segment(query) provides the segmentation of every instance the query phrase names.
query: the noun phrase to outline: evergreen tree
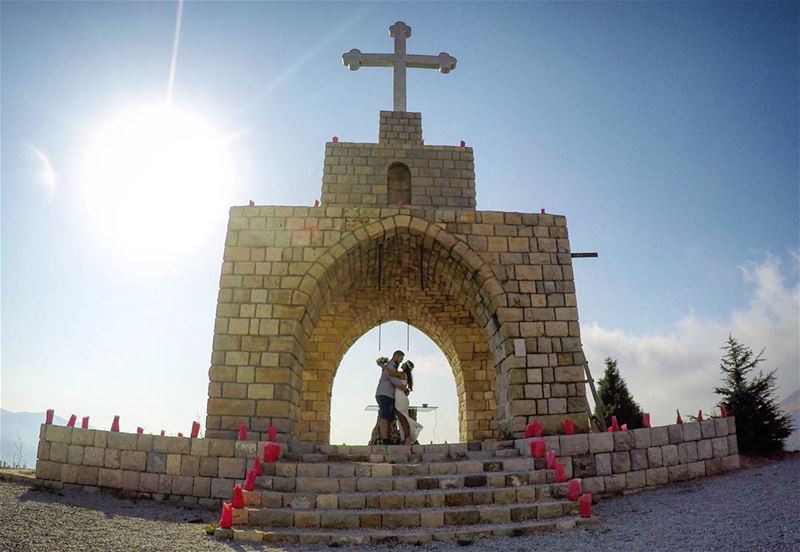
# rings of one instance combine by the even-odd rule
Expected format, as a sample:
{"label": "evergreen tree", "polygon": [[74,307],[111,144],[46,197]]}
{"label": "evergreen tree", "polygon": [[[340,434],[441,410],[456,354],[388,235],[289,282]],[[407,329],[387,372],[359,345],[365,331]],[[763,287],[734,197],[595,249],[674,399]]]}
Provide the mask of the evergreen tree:
{"label": "evergreen tree", "polygon": [[759,370],[757,375],[748,380],[750,372],[754,371],[760,363],[765,361],[762,351],[755,356],[750,348],[738,342],[733,336],[729,336],[726,344],[722,349],[724,353],[721,359],[720,367],[723,373],[724,386],[715,388],[715,393],[722,396],[722,401],[736,419],[737,437],[739,451],[746,454],[775,452],[782,450],[784,439],[790,435],[792,428],[788,414],[781,412],[775,396],[776,388],[774,370],[766,374]]}
{"label": "evergreen tree", "polygon": [[605,359],[606,368],[603,376],[598,382],[598,395],[603,408],[601,412],[597,404],[595,408],[595,415],[598,419],[603,416],[607,425],[611,427],[611,417],[616,415],[619,425],[626,424],[629,429],[642,428],[642,411],[640,407],[633,399],[626,385],[617,368],[617,360],[609,358]]}

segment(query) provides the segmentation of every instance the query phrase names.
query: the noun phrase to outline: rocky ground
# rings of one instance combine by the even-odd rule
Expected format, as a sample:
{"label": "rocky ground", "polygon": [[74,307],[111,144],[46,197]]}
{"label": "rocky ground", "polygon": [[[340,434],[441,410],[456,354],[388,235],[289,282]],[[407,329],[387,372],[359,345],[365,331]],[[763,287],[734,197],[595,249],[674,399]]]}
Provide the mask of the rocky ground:
{"label": "rocky ground", "polygon": [[[535,536],[477,541],[466,549],[499,551],[562,550],[596,552],[608,550],[685,551],[744,550],[800,551],[800,454],[794,454],[777,461],[742,461],[747,468],[729,474],[602,501],[594,509],[603,521],[597,527]],[[117,550],[191,551],[260,550],[251,546],[216,541],[203,533],[203,526],[217,516],[210,512],[148,501],[123,500],[105,494],[76,491],[46,491],[15,483],[0,482],[0,550],[28,551]],[[432,550],[464,550],[462,545],[437,543],[424,548]],[[319,548],[290,546],[271,550],[310,550]],[[396,547],[395,552],[422,547]]]}

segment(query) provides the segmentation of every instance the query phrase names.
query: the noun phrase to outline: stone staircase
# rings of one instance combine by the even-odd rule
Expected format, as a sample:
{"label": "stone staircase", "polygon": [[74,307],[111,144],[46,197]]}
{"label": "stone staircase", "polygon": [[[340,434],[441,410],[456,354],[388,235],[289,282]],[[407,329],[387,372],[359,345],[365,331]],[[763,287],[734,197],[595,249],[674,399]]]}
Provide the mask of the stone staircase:
{"label": "stone staircase", "polygon": [[578,517],[578,503],[566,500],[567,483],[555,483],[555,471],[544,469],[544,460],[531,458],[516,448],[514,441],[487,441],[449,445],[395,446],[342,446],[291,444],[279,462],[263,465],[264,471],[252,492],[244,491],[245,509],[234,510],[234,524],[231,530],[217,529],[216,536],[233,540],[326,544],[360,544],[397,542],[419,544],[442,540],[466,542],[485,536],[515,536],[547,531],[568,529],[592,521]]}

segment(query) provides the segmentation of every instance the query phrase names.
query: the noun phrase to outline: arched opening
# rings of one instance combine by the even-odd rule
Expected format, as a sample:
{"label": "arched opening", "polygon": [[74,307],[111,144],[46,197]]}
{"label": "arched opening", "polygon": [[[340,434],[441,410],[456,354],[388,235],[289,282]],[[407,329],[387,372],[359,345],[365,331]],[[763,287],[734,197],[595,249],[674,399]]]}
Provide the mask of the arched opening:
{"label": "arched opening", "polygon": [[411,174],[407,165],[399,162],[395,162],[390,165],[387,172],[387,200],[389,205],[397,205],[401,203],[407,205],[411,203]]}
{"label": "arched opening", "polygon": [[439,228],[421,220],[399,216],[355,231],[330,248],[309,271],[308,280],[301,283],[301,289],[308,290],[309,299],[300,323],[299,347],[300,385],[294,437],[300,441],[327,443],[330,438],[331,394],[334,376],[345,353],[358,338],[380,323],[392,320],[407,321],[428,335],[445,354],[455,379],[459,406],[459,441],[470,441],[498,436],[507,391],[505,362],[511,357],[494,306],[505,301],[500,284],[470,249]]}
{"label": "arched opening", "polygon": [[[414,377],[414,390],[410,396],[411,406],[424,404],[439,407],[436,411],[417,413],[417,419],[424,427],[419,437],[420,444],[450,442],[458,442],[459,436],[458,395],[452,369],[444,353],[432,339],[414,327],[402,322],[395,321],[382,324],[379,328],[375,327],[362,336],[348,349],[336,371],[333,382],[330,412],[330,444],[362,445],[367,443],[378,413],[364,410],[366,406],[375,404],[374,396],[379,374],[375,359],[379,356],[390,356],[395,349],[406,351],[406,358],[415,362]],[[381,348],[378,352],[379,339]]]}

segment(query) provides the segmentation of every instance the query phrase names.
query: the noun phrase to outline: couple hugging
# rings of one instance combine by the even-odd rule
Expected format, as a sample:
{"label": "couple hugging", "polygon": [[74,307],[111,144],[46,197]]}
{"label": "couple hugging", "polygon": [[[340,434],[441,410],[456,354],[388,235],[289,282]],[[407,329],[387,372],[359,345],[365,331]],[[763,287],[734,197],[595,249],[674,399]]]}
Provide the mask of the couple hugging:
{"label": "couple hugging", "polygon": [[[403,363],[404,353],[398,350],[394,352],[390,360],[383,357],[377,359],[377,363],[381,368],[381,375],[376,391],[376,398],[379,409],[378,436],[373,435],[373,444],[394,444],[398,443],[408,445],[416,443],[419,434],[423,426],[412,419],[409,413],[409,403],[408,394],[413,390],[413,382],[412,373],[414,365],[410,360]],[[391,431],[394,427],[395,416],[400,421],[400,431],[399,440],[392,438]]]}

